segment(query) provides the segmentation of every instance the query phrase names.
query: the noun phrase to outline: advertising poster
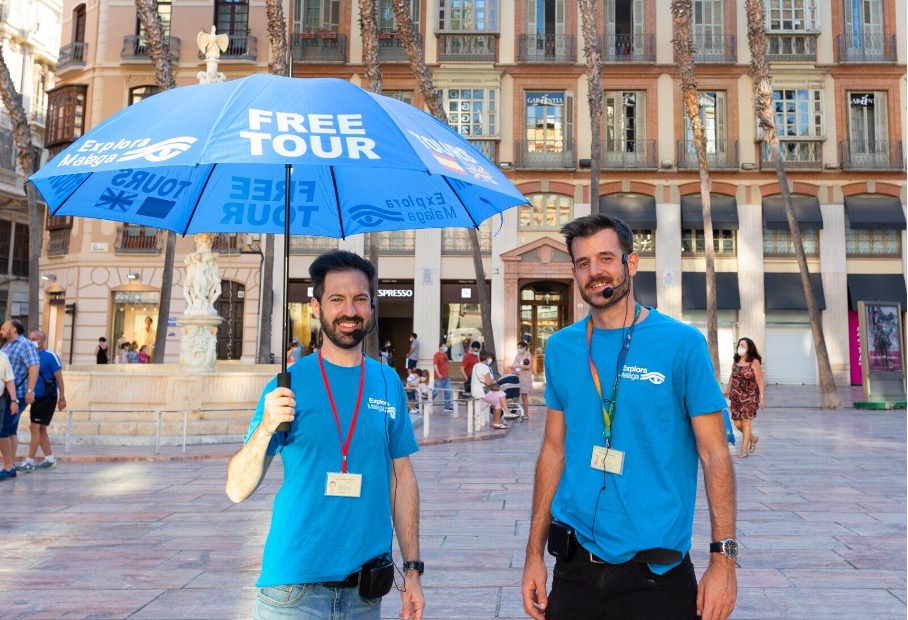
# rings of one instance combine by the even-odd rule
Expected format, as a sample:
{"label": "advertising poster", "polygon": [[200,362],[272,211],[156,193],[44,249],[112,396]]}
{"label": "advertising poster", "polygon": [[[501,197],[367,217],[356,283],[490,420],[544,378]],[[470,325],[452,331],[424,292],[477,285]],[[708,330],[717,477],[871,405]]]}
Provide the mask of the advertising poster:
{"label": "advertising poster", "polygon": [[866,304],[864,308],[867,339],[866,345],[868,354],[867,365],[869,372],[902,372],[902,361],[899,325],[899,309],[897,305],[875,304]]}

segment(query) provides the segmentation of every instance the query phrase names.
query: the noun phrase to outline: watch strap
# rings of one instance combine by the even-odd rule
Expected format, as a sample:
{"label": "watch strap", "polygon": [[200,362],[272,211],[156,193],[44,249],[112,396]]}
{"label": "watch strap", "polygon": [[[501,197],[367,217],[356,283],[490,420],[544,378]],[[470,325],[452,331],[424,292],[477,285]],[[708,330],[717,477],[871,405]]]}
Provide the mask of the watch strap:
{"label": "watch strap", "polygon": [[424,572],[424,563],[421,561],[408,561],[404,562],[402,567],[404,572],[411,570],[416,570],[421,576]]}

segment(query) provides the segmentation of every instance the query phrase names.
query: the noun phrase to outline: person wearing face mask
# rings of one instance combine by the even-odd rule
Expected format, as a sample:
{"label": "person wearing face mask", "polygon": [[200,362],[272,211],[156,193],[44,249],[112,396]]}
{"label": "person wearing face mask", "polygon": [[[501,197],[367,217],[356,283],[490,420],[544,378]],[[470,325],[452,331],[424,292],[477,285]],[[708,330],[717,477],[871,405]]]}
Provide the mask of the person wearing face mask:
{"label": "person wearing face mask", "polygon": [[519,378],[519,386],[525,420],[529,420],[528,396],[533,392],[533,376],[531,362],[531,355],[528,349],[528,345],[526,341],[520,341],[518,344],[518,351],[510,368]]}
{"label": "person wearing face mask", "polygon": [[762,359],[753,341],[748,338],[741,338],[738,342],[732,370],[725,393],[730,402],[731,417],[735,425],[743,436],[739,458],[745,458],[755,452],[758,437],[752,433],[752,421],[756,417],[758,408],[765,408],[765,388],[762,370]]}
{"label": "person wearing face mask", "polygon": [[35,386],[37,381],[40,361],[37,349],[24,335],[26,327],[16,319],[4,322],[0,328],[0,336],[7,342],[1,349],[7,356],[14,374],[16,400],[7,404],[2,414],[2,425],[0,425],[0,452],[3,462],[0,472],[0,480],[16,477],[15,458],[18,445],[17,429],[21,413],[27,405],[31,405],[35,398]]}
{"label": "person wearing face mask", "polygon": [[439,347],[439,351],[435,353],[433,358],[434,388],[431,395],[433,403],[440,389],[444,395],[444,408],[445,412],[454,412],[451,404],[450,379],[448,364],[448,347],[446,343],[442,342]]}
{"label": "person wearing face mask", "polygon": [[502,412],[507,410],[506,394],[498,388],[492,373],[491,367],[494,362],[494,355],[487,351],[480,351],[480,362],[474,365],[472,370],[471,393],[474,399],[481,399],[494,407],[494,420],[492,425],[493,429],[503,430],[509,427],[502,422]]}

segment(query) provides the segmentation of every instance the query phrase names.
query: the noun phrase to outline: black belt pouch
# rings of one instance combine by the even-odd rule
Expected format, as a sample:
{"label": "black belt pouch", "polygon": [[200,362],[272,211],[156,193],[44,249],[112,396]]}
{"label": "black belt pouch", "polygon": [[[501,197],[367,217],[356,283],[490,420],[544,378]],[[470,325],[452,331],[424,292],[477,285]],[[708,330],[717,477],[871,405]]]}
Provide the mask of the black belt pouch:
{"label": "black belt pouch", "polygon": [[362,567],[359,586],[359,594],[363,597],[369,599],[381,598],[390,592],[394,579],[394,571],[393,562],[390,556],[384,555],[369,561]]}

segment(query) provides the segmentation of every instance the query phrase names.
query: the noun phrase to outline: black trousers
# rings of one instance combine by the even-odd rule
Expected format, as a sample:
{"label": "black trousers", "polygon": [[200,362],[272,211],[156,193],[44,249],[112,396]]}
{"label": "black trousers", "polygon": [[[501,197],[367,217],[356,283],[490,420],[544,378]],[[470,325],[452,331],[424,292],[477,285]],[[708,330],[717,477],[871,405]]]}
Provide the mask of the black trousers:
{"label": "black trousers", "polygon": [[579,548],[570,561],[557,560],[553,572],[553,581],[545,616],[549,620],[697,620],[696,603],[698,586],[691,559],[687,554],[679,565],[663,575],[654,574],[645,563],[603,564],[591,563]]}

